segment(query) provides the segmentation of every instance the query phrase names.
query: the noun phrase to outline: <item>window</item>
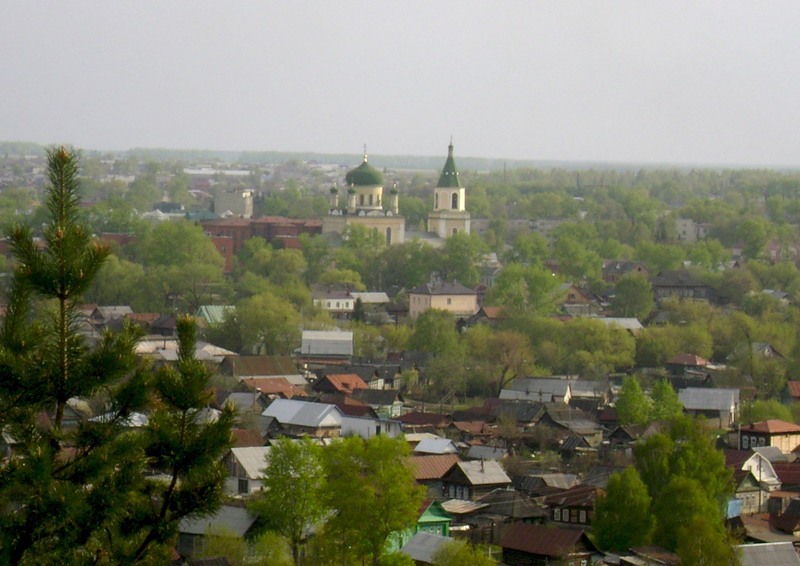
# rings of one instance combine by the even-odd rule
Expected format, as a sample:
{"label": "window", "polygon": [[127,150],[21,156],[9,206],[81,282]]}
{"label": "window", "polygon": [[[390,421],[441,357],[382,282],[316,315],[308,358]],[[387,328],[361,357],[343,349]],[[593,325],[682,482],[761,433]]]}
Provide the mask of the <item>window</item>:
{"label": "window", "polygon": [[586,512],[585,510],[581,510],[579,516],[579,522],[582,523],[586,523]]}
{"label": "window", "polygon": [[369,205],[372,206],[373,206],[374,202],[374,197],[371,193],[369,196]]}
{"label": "window", "polygon": [[239,478],[238,481],[238,493],[241,494],[247,494],[249,491],[249,480],[246,478]]}
{"label": "window", "polygon": [[452,299],[451,298],[447,298],[447,304],[450,305],[451,305],[452,301]]}
{"label": "window", "polygon": [[747,436],[743,436],[742,439],[742,449],[748,449],[749,447],[749,437]]}
{"label": "window", "polygon": [[458,209],[459,203],[459,198],[458,193],[453,193],[451,199],[451,208],[455,210],[456,209]]}
{"label": "window", "polygon": [[360,204],[362,207],[365,203],[365,197],[362,193],[362,195],[360,195]]}
{"label": "window", "polygon": [[554,508],[554,521],[561,521],[561,510],[560,508],[556,508],[555,510]]}

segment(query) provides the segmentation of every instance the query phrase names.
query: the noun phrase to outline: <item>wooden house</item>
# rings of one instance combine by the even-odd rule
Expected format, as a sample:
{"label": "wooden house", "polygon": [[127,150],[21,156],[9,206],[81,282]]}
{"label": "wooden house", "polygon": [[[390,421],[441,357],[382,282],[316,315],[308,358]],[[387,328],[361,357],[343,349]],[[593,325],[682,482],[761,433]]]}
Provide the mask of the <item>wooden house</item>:
{"label": "wooden house", "polygon": [[251,446],[247,447],[233,447],[222,460],[228,473],[225,484],[225,492],[229,495],[248,495],[262,489],[263,485],[262,477],[264,469],[267,465],[266,459],[271,449],[267,446]]}
{"label": "wooden house", "polygon": [[590,526],[593,515],[596,498],[603,491],[592,485],[578,485],[559,493],[545,497],[544,503],[550,514],[550,520],[555,523],[586,526]]}
{"label": "wooden house", "polygon": [[577,530],[522,523],[518,523],[510,526],[502,537],[500,544],[502,548],[502,562],[507,566],[543,566],[551,564],[568,564],[574,566],[588,565],[591,558],[598,550],[582,530]]}
{"label": "wooden house", "polygon": [[427,489],[429,496],[441,498],[444,491],[444,478],[456,463],[460,461],[460,457],[456,454],[443,454],[441,455],[415,455],[411,456],[410,461],[414,474],[415,480]]}
{"label": "wooden house", "polygon": [[740,393],[739,389],[707,388],[689,387],[678,391],[679,400],[684,407],[685,412],[693,416],[702,416],[706,418],[709,424],[717,428],[726,429],[732,426],[738,419],[739,411]]}
{"label": "wooden house", "polygon": [[337,393],[352,394],[355,390],[362,389],[369,389],[367,383],[356,374],[331,374],[318,379],[312,386],[313,390],[319,393]]}
{"label": "wooden house", "polygon": [[212,533],[239,541],[243,541],[253,533],[257,517],[243,507],[231,505],[224,505],[212,514],[200,516],[191,516],[183,518],[180,522],[178,528],[178,553],[183,557],[191,558],[202,552],[206,547],[205,537]]}
{"label": "wooden house", "polygon": [[486,461],[477,461],[459,462],[454,465],[443,479],[443,492],[445,497],[470,500],[475,500],[497,488],[510,486],[511,480],[497,461],[492,460]]}
{"label": "wooden house", "polygon": [[783,452],[788,454],[795,450],[800,444],[800,426],[795,424],[775,419],[768,420],[754,423],[741,427],[739,437],[740,449],[745,450],[753,447],[764,446],[776,446]]}

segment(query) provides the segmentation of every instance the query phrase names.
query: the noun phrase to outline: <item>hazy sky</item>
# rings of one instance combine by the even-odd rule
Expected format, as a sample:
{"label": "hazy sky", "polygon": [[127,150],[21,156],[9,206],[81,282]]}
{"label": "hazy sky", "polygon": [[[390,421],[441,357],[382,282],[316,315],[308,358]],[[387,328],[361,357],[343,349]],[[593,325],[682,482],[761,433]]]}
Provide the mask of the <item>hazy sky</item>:
{"label": "hazy sky", "polygon": [[152,1],[136,0],[68,1],[0,0],[0,140],[69,143],[84,149],[124,149],[142,147],[359,153],[365,142],[371,154],[444,155],[452,134],[457,156],[534,159],[770,165],[800,165],[800,2],[676,1],[406,1]]}

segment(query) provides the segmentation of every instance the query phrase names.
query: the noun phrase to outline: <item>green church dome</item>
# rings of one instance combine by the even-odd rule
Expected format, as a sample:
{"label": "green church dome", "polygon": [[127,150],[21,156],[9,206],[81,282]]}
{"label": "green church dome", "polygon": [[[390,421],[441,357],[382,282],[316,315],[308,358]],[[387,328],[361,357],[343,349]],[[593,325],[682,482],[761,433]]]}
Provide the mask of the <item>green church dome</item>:
{"label": "green church dome", "polygon": [[365,153],[363,163],[354,169],[350,170],[346,175],[345,180],[348,185],[361,186],[373,186],[378,185],[382,187],[384,180],[382,173],[377,169],[368,163],[366,154]]}
{"label": "green church dome", "polygon": [[452,141],[448,147],[448,156],[437,184],[437,188],[460,188],[459,174],[456,167],[453,155],[453,146]]}

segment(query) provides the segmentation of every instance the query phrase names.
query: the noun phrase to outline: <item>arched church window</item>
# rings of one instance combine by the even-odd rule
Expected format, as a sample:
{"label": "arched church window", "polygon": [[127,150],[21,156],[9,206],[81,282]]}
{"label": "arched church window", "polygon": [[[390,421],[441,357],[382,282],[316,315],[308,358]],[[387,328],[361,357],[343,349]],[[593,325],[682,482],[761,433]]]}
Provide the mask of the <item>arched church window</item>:
{"label": "arched church window", "polygon": [[452,235],[456,235],[458,232],[457,228],[453,228],[452,231]]}
{"label": "arched church window", "polygon": [[360,205],[363,206],[364,206],[365,202],[365,197],[362,193],[360,196]]}
{"label": "arched church window", "polygon": [[369,205],[372,206],[373,206],[374,202],[374,197],[371,193],[369,196]]}
{"label": "arched church window", "polygon": [[459,205],[459,200],[458,193],[453,193],[451,199],[451,208],[454,209],[458,209]]}

